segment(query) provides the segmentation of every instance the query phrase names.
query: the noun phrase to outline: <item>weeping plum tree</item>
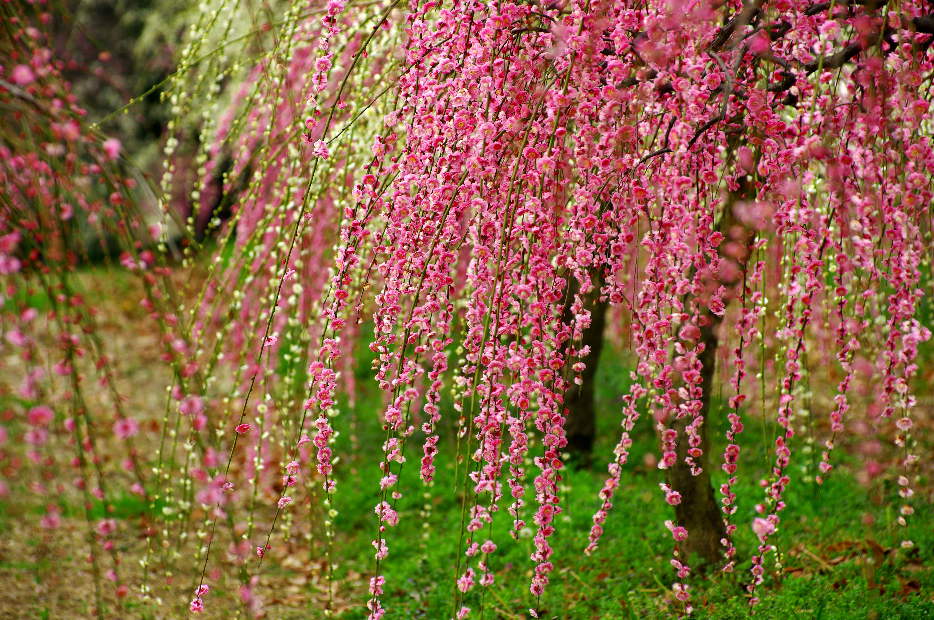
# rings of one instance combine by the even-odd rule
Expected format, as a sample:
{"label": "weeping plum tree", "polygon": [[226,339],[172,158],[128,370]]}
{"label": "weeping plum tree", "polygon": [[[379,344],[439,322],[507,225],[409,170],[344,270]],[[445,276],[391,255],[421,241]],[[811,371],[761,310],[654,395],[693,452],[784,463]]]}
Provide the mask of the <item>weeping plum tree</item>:
{"label": "weeping plum tree", "polygon": [[[173,295],[170,266],[130,237],[126,264],[147,282],[145,306],[160,328],[172,383],[152,471],[140,469],[134,490],[173,516],[148,528],[142,592],[154,597],[152,577],[192,567],[183,547],[197,555],[190,611],[205,610],[217,555],[235,558],[246,606],[257,610],[256,582],[304,517],[321,519],[328,613],[335,602],[333,546],[343,477],[336,431],[354,399],[353,353],[359,341],[371,350],[385,441],[366,454],[379,469],[368,608],[371,619],[385,615],[386,572],[405,494],[401,470],[414,461],[429,494],[446,434],[456,434],[458,500],[463,502],[451,606],[456,617],[467,617],[498,569],[493,522],[509,522],[513,536],[531,530],[532,615],[557,563],[550,541],[560,520],[563,458],[570,447],[590,450],[594,371],[605,320],[611,332],[626,324],[633,362],[631,386],[622,399],[619,434],[610,461],[585,551],[596,551],[639,423],[658,432],[662,499],[674,507],[674,594],[690,611],[691,558],[729,572],[738,564],[735,484],[742,473],[743,427],[752,416],[778,424],[753,530],[758,538],[746,584],[755,605],[772,534],[779,529],[812,375],[826,370],[818,480],[832,471],[836,444],[852,416],[870,416],[850,397],[857,360],[869,360],[881,408],[870,420],[899,447],[900,524],[912,514],[912,481],[919,458],[912,436],[917,349],[931,334],[917,318],[931,238],[933,14],[924,2],[703,1],[589,2],[296,2],[257,16],[236,1],[217,0],[195,15],[165,91],[172,118],[165,147],[162,240],[179,202],[192,214],[182,268],[205,267],[186,295]],[[80,130],[29,143],[27,130],[4,128],[18,137],[3,158],[3,272],[11,298],[74,267],[34,253],[41,236],[66,243],[67,233],[48,217],[66,198],[57,188],[70,176],[34,177],[85,140]],[[41,103],[55,100],[38,46],[14,26],[7,34],[17,55],[3,67],[2,95],[41,125]],[[73,385],[64,391],[34,370],[28,375],[35,399],[84,411],[73,397],[87,380],[70,362],[91,328],[63,344],[55,364]],[[4,305],[8,341],[30,361],[34,314]],[[87,415],[70,414],[63,442],[82,445],[111,429]],[[78,458],[79,484],[107,499],[106,474]],[[118,413],[112,431],[132,457],[139,424]],[[120,230],[135,220],[112,194],[102,218]],[[111,525],[95,528],[88,514],[90,556],[104,552]],[[49,312],[61,337],[77,312],[56,306]],[[199,246],[195,222],[207,221],[218,243]],[[720,413],[726,426],[723,454],[710,453]],[[52,421],[29,410],[31,441]],[[714,490],[710,472],[720,468],[727,480]],[[229,219],[211,212],[216,204],[230,205]]]}

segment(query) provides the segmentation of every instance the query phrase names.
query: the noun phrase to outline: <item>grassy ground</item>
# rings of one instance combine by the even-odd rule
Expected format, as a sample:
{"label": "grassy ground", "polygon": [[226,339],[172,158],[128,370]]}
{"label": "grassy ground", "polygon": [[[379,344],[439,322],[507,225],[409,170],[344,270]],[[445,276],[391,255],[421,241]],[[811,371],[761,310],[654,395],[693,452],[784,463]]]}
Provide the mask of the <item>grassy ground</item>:
{"label": "grassy ground", "polygon": [[[896,548],[906,532],[894,526],[894,481],[880,479],[867,486],[856,482],[859,459],[838,453],[842,463],[822,486],[805,479],[813,471],[811,459],[804,458],[786,495],[787,505],[779,531],[770,540],[779,550],[765,562],[768,570],[757,615],[768,618],[934,618],[934,528],[928,503],[911,519],[907,534],[917,544],[910,552]],[[651,460],[657,449],[654,434],[645,425],[635,444],[599,549],[591,558],[582,554],[604,476],[601,465],[593,470],[568,469],[563,485],[562,513],[553,539],[555,568],[550,586],[537,606],[544,618],[665,618],[679,613],[669,593],[675,572],[669,565],[673,540],[662,522],[674,513],[662,500],[657,484],[665,480]],[[389,532],[391,553],[386,569],[388,595],[385,601],[393,618],[438,618],[451,616],[457,554],[455,533],[461,527],[461,496],[444,490],[454,488],[453,459],[445,459],[426,509],[419,492],[403,500],[407,510],[397,528]],[[690,580],[698,618],[746,618],[750,614],[744,587],[749,577],[750,555],[756,544],[751,527],[755,505],[764,495],[757,482],[767,466],[766,453],[776,430],[764,424],[749,424],[743,441],[748,453],[740,471],[738,525],[739,565],[734,575],[696,575]],[[527,608],[537,603],[529,593],[531,535],[513,542],[504,523],[491,536],[499,546],[491,562],[498,581],[485,592],[469,594],[464,603],[488,618],[526,617]],[[369,545],[373,521],[366,510],[374,504],[379,472],[361,469],[353,484],[345,484],[338,502],[351,530],[366,534],[343,540],[339,551],[346,569],[365,573],[373,552]],[[601,416],[597,460],[608,460],[617,431],[612,413],[628,372],[612,351],[602,363],[598,379]],[[378,447],[378,437],[361,437],[360,444]],[[364,612],[355,608],[341,617],[364,618]],[[414,466],[407,471],[412,489],[416,487]]]}
{"label": "grassy ground", "polygon": [[[769,555],[757,616],[765,618],[934,618],[934,525],[928,476],[923,474],[907,531],[894,525],[897,496],[893,474],[867,480],[855,438],[835,453],[838,466],[822,487],[812,482],[816,456],[803,445],[793,446],[792,479],[779,531],[771,538],[779,553]],[[658,447],[653,431],[643,420],[598,552],[587,558],[583,553],[605,468],[618,434],[618,399],[627,386],[626,356],[608,347],[598,375],[599,438],[593,470],[568,469],[562,484],[563,514],[557,519],[551,584],[539,602],[529,594],[531,535],[511,540],[505,518],[490,535],[499,547],[490,560],[497,582],[489,588],[475,588],[463,601],[481,618],[522,618],[533,605],[544,618],[664,618],[677,616],[682,608],[670,596],[672,538],[662,522],[673,517],[657,486],[663,479],[653,462]],[[442,445],[434,487],[426,491],[417,480],[417,456],[411,456],[401,478],[400,524],[388,532],[390,554],[385,564],[387,618],[448,619],[452,613],[463,497],[457,476],[456,447],[452,432]],[[65,492],[58,500],[63,510],[63,527],[52,535],[34,526],[43,507],[32,501],[23,481],[10,479],[11,492],[0,505],[0,618],[88,618],[94,595],[79,502]],[[338,617],[348,620],[365,617],[366,583],[373,570],[373,539],[382,437],[378,421],[379,402],[371,386],[338,420],[342,434],[338,444],[337,540],[331,556],[335,566],[334,599]],[[738,525],[739,566],[733,575],[695,574],[690,578],[696,618],[747,618],[750,614],[744,589],[755,541],[750,525],[763,494],[757,483],[768,467],[775,428],[758,420],[747,424],[740,470]],[[311,538],[278,544],[266,563],[258,590],[269,618],[320,618],[326,596],[326,567],[320,514],[306,524],[294,524],[293,531]],[[101,328],[111,333],[110,343],[124,350],[157,352],[143,313],[125,301],[133,298],[128,282],[108,279],[113,306],[102,309]],[[196,562],[183,557],[177,564],[185,569],[162,582],[163,604],[142,603],[131,593],[119,609],[111,599],[108,618],[184,618]],[[129,494],[114,498],[115,516],[123,525],[118,543],[124,574],[131,583],[142,578],[137,564],[147,545],[140,531],[157,521],[149,506]],[[164,384],[154,359],[141,363],[126,359],[124,390],[143,419],[159,420],[163,392],[144,388]],[[237,593],[236,570],[228,563],[224,570],[234,577],[214,579],[205,617],[226,618],[242,612]],[[367,354],[360,352],[358,381],[370,387]],[[723,415],[716,415],[714,437],[722,438]],[[898,548],[906,535],[916,543],[911,551]],[[929,443],[928,426],[917,429]],[[101,506],[94,506],[95,518],[103,516]]]}

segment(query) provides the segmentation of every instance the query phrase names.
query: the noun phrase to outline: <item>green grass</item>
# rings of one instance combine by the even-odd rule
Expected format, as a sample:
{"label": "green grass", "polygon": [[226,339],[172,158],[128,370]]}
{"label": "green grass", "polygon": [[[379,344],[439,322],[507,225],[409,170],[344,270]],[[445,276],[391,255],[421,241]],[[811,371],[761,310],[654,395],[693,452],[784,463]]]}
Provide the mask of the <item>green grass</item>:
{"label": "green grass", "polygon": [[[934,583],[930,571],[917,569],[930,563],[934,542],[927,513],[918,513],[908,529],[917,546],[911,553],[888,553],[878,566],[867,565],[866,540],[888,548],[896,546],[900,536],[890,530],[879,538],[861,522],[864,513],[886,518],[887,506],[872,504],[864,490],[846,476],[834,476],[816,493],[806,485],[790,486],[782,526],[772,540],[780,550],[788,575],[781,577],[772,569],[762,590],[761,617],[798,616],[832,618],[878,617],[883,618],[921,618],[934,612],[934,604],[917,593],[933,591]],[[545,617],[572,618],[669,617],[679,609],[668,601],[674,571],[668,565],[672,540],[661,522],[673,516],[658,494],[656,473],[637,469],[626,474],[599,550],[589,559],[582,554],[602,477],[587,471],[568,471],[563,502],[566,510],[553,537],[555,572],[539,607]],[[446,617],[451,613],[460,513],[458,498],[442,492],[450,487],[450,470],[437,481],[427,529],[418,513],[421,494],[409,493],[399,526],[388,533],[391,554],[385,564],[387,591],[384,602],[393,618]],[[472,592],[464,603],[492,618],[521,613],[535,603],[528,591],[530,538],[512,541],[501,523],[491,537],[500,545],[490,561],[498,581],[484,594]],[[749,612],[743,586],[748,579],[749,553],[755,547],[751,530],[752,502],[747,498],[736,518],[741,560],[736,574],[691,578],[698,618],[746,618]],[[343,484],[337,500],[343,516],[342,528],[357,535],[344,538],[336,553],[346,566],[367,574],[371,570],[373,522],[369,512],[377,477],[364,475],[356,484]],[[739,487],[740,498],[756,497],[761,493],[749,479]],[[361,610],[345,613],[344,618],[361,618],[366,615]],[[767,567],[774,569],[775,555],[769,556]]]}
{"label": "green grass", "polygon": [[[557,518],[551,583],[539,602],[529,592],[531,537],[509,538],[508,498],[503,502],[491,537],[499,547],[490,560],[497,582],[489,588],[475,587],[462,602],[487,618],[527,617],[528,608],[534,606],[547,618],[669,618],[681,612],[669,593],[676,574],[669,564],[673,541],[663,522],[674,517],[658,489],[663,473],[642,462],[646,454],[658,451],[652,428],[642,419],[599,549],[590,558],[583,554],[604,471],[618,433],[618,396],[626,390],[628,371],[620,356],[609,353],[600,364],[598,403],[601,414],[594,470],[567,470],[562,484],[564,513]],[[794,445],[791,484],[785,495],[787,503],[778,532],[769,540],[777,546],[782,568],[776,567],[777,555],[769,553],[757,616],[767,618],[934,618],[932,558],[934,539],[930,510],[918,500],[906,534],[917,544],[912,551],[897,549],[906,531],[893,525],[898,498],[893,484],[877,482],[870,490],[858,484],[847,467],[857,462],[840,450],[834,455],[838,466],[823,485],[814,484],[811,459]],[[417,435],[401,477],[400,524],[387,532],[390,554],[382,568],[387,580],[383,601],[389,618],[447,618],[453,613],[454,584],[461,519],[462,484],[454,483],[454,442],[442,445],[436,481],[427,500],[417,478],[419,448]],[[750,525],[764,493],[757,483],[767,467],[774,424],[747,423],[738,485],[739,509],[734,518],[739,562],[734,574],[691,575],[690,582],[696,618],[747,618],[750,613],[745,588],[756,541]],[[340,528],[335,560],[339,563],[338,576],[353,571],[373,575],[374,507],[380,474],[375,464],[383,437],[373,423],[364,423],[357,441],[367,452],[340,468],[344,475],[336,497]],[[368,401],[356,411],[359,420],[375,419],[374,402]],[[723,415],[713,417],[715,444],[722,444]],[[360,606],[339,616],[348,620],[366,617]],[[722,482],[722,471],[715,471],[715,488]],[[362,589],[354,593],[358,601],[367,598]],[[531,505],[523,518],[531,524]],[[872,527],[863,523],[869,516],[876,522]]]}

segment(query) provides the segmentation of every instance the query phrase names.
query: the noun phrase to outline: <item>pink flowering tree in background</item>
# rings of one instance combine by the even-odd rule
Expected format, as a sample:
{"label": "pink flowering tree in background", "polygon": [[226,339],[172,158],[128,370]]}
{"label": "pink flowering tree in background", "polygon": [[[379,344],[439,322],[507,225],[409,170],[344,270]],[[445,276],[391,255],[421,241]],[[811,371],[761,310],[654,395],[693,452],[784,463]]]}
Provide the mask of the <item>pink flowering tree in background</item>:
{"label": "pink flowering tree in background", "polygon": [[[190,28],[165,96],[171,111],[159,222],[149,227],[118,167],[120,144],[89,131],[36,30],[8,26],[12,63],[3,62],[2,94],[18,110],[4,126],[2,253],[5,339],[24,359],[27,441],[37,476],[58,457],[40,441],[58,405],[77,451],[78,488],[107,501],[106,471],[92,467],[96,434],[113,434],[126,453],[133,491],[171,517],[149,525],[141,588],[150,597],[156,575],[195,574],[187,603],[192,613],[209,609],[211,579],[232,557],[245,605],[256,611],[263,566],[307,519],[319,520],[327,562],[324,610],[331,611],[337,585],[330,553],[340,530],[341,458],[357,457],[381,471],[373,509],[373,559],[366,605],[371,619],[385,615],[386,574],[406,494],[433,493],[439,451],[456,444],[462,521],[444,534],[458,540],[451,608],[458,617],[470,616],[469,598],[497,579],[494,523],[532,532],[530,595],[533,615],[557,565],[551,544],[563,509],[561,483],[567,452],[590,454],[594,437],[593,383],[605,332],[629,340],[633,365],[612,453],[591,455],[609,467],[582,550],[592,554],[599,545],[639,424],[655,429],[664,478],[658,500],[672,505],[675,518],[660,524],[673,538],[674,597],[691,613],[691,576],[698,570],[733,572],[743,555],[752,559],[745,592],[755,605],[773,535],[780,527],[802,432],[816,445],[818,482],[833,474],[836,445],[855,417],[898,447],[899,524],[910,518],[920,454],[913,434],[918,347],[931,337],[918,312],[930,285],[934,15],[924,2],[557,2],[330,2],[284,4],[274,19],[228,1],[207,7]],[[94,340],[93,314],[68,292],[71,213],[119,239],[123,267],[142,276],[145,308],[158,327],[170,383],[152,467],[140,468],[133,443],[142,426],[115,403],[112,418],[92,419],[80,402],[83,377],[72,358],[90,351],[103,384],[111,385],[106,347]],[[340,415],[355,412],[354,354],[362,345],[372,354],[384,441],[341,456],[336,450]],[[735,485],[743,474],[744,426],[759,419],[778,424],[769,461],[752,523],[738,523]],[[32,363],[36,315],[23,302],[37,285],[49,296],[51,336],[62,343],[54,371],[72,381],[64,394],[47,391],[42,365]],[[87,518],[92,557],[109,550],[116,572],[120,557],[106,542],[113,526]],[[737,549],[736,528],[752,528],[758,547]],[[875,406],[853,395],[864,383],[873,386]],[[803,411],[812,409],[825,423],[806,427]],[[422,488],[401,482],[416,467]],[[812,405],[812,386],[824,386],[819,406]],[[182,240],[177,261],[168,232]],[[711,472],[727,475],[715,489]]]}
{"label": "pink flowering tree in background", "polygon": [[[113,351],[101,336],[97,303],[83,294],[78,268],[114,256],[122,268],[139,276],[146,299],[158,299],[166,292],[153,241],[162,234],[157,203],[139,175],[126,168],[120,141],[92,127],[65,74],[68,63],[57,56],[51,28],[56,18],[44,5],[24,7],[4,2],[0,35],[3,50],[0,92],[3,114],[0,130],[0,259],[3,347],[16,383],[4,384],[3,397],[14,401],[24,414],[12,437],[4,426],[2,441],[22,445],[24,453],[4,452],[4,479],[0,484],[3,496],[10,494],[10,483],[25,484],[38,507],[37,524],[41,530],[55,531],[63,521],[57,499],[68,491],[80,496],[97,608],[101,610],[103,582],[110,581],[118,601],[129,593],[114,536],[116,522],[105,515],[113,510],[114,484],[148,501],[148,476],[136,442],[141,427],[117,385]],[[115,461],[127,475],[116,482],[107,470]],[[101,504],[105,518],[99,518],[93,508]]]}

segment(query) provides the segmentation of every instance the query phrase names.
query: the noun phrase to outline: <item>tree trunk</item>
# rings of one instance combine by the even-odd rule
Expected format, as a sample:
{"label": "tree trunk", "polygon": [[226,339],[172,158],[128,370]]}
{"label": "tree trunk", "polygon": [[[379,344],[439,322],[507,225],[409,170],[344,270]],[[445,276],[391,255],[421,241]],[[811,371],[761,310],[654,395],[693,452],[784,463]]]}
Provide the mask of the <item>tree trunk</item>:
{"label": "tree trunk", "polygon": [[[595,287],[582,298],[583,305],[591,314],[591,324],[583,331],[581,346],[590,346],[589,354],[581,360],[586,364],[585,370],[581,373],[582,385],[572,384],[565,393],[564,402],[566,413],[565,431],[568,443],[567,448],[573,460],[585,467],[590,467],[592,459],[592,452],[596,431],[595,388],[595,379],[602,347],[608,302],[600,300],[600,290],[603,285],[602,273],[591,273]],[[571,278],[568,300],[564,313],[565,323],[572,320],[570,307],[579,289],[576,279]]]}
{"label": "tree trunk", "polygon": [[[671,427],[678,431],[677,463],[667,471],[668,484],[681,494],[681,503],[675,506],[676,522],[688,530],[688,538],[684,541],[683,550],[689,556],[693,554],[699,557],[703,565],[713,565],[724,560],[724,547],[720,541],[727,536],[724,519],[711,482],[710,469],[711,460],[709,434],[710,408],[718,345],[717,331],[723,318],[708,311],[703,314],[708,323],[702,326],[700,339],[704,346],[704,350],[699,357],[702,367],[702,396],[700,414],[704,420],[698,429],[703,455],[696,460],[703,470],[698,476],[692,475],[690,467],[684,461],[689,446],[686,428],[692,420],[688,417],[675,421]],[[730,193],[722,216],[715,228],[726,235],[731,241],[743,243],[748,250],[750,242],[751,232],[740,225],[733,208],[738,201],[747,199],[750,188],[748,177],[741,177],[738,181],[738,188]],[[734,287],[738,282],[723,281],[718,278],[717,285]],[[746,257],[742,256],[738,265],[744,272],[746,268]],[[729,304],[729,296],[724,301]],[[720,256],[726,260],[734,259]]]}
{"label": "tree trunk", "polygon": [[582,344],[590,346],[590,352],[584,360],[587,366],[581,374],[583,382],[580,386],[572,385],[565,395],[565,405],[568,411],[565,426],[568,448],[582,466],[590,467],[596,428],[595,391],[595,378],[603,343],[603,334],[608,303],[597,301],[590,304],[591,324],[583,333]]}
{"label": "tree trunk", "polygon": [[701,341],[706,347],[699,357],[702,364],[702,382],[703,394],[700,412],[704,419],[698,430],[703,454],[698,461],[703,470],[698,476],[692,475],[690,467],[684,462],[688,448],[686,427],[690,424],[691,418],[687,416],[674,422],[672,427],[678,431],[677,460],[675,465],[668,469],[668,484],[681,494],[681,503],[675,506],[676,522],[688,530],[688,537],[684,542],[682,548],[686,555],[696,554],[704,564],[714,564],[722,558],[724,549],[720,541],[726,536],[723,518],[711,484],[708,429],[711,391],[715,369],[718,341],[716,330],[720,323],[719,317],[707,312],[709,323],[701,328]]}

